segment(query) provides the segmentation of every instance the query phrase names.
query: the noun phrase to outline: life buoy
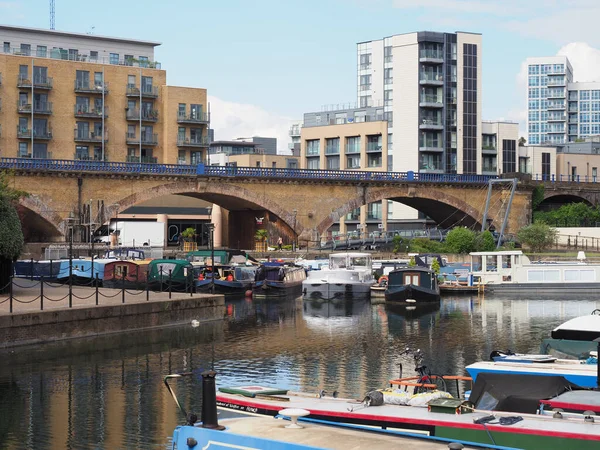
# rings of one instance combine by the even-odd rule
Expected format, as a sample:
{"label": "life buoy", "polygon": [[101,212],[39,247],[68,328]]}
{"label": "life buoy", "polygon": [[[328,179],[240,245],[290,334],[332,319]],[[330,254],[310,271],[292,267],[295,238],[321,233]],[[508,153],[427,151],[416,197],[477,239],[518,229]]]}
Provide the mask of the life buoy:
{"label": "life buoy", "polygon": [[204,275],[203,274],[199,274],[198,276],[198,280],[201,281],[205,280],[204,279]]}
{"label": "life buoy", "polygon": [[387,286],[388,284],[388,276],[384,276],[386,275],[382,276],[378,279],[378,285],[381,287]]}

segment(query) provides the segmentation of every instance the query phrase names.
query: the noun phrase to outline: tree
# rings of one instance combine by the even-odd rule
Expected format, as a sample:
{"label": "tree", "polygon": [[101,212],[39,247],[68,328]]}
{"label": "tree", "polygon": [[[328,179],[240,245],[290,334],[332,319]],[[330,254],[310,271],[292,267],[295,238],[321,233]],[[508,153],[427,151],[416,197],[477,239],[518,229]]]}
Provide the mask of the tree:
{"label": "tree", "polygon": [[440,273],[440,266],[439,262],[437,258],[434,258],[432,263],[431,265],[431,269],[436,275]]}
{"label": "tree", "polygon": [[5,173],[0,173],[0,292],[6,292],[12,273],[12,262],[18,258],[22,251],[24,244],[24,238],[21,225],[16,208],[16,202],[21,196],[27,195],[24,192],[13,189],[9,185],[8,179]]}
{"label": "tree", "polygon": [[451,253],[464,254],[474,251],[475,247],[476,233],[465,227],[455,227],[446,235],[445,246],[446,250]]}
{"label": "tree", "polygon": [[529,247],[533,252],[537,253],[549,248],[554,244],[556,237],[556,229],[552,228],[548,225],[542,222],[538,222],[522,228],[518,231],[517,236],[521,242]]}
{"label": "tree", "polygon": [[532,193],[532,211],[535,211],[543,201],[544,200],[545,190],[543,185],[537,185],[534,189]]}
{"label": "tree", "polygon": [[187,227],[181,234],[182,238],[187,242],[192,242],[196,236],[196,232],[195,228],[191,227]]}
{"label": "tree", "polygon": [[393,246],[393,251],[394,253],[403,252],[408,250],[408,242],[406,239],[399,235],[395,235],[393,238],[392,242]]}
{"label": "tree", "polygon": [[578,203],[566,204],[557,209],[549,211],[534,211],[534,223],[541,222],[551,225],[560,226],[567,226],[587,224],[595,224],[596,222],[600,222],[600,209],[582,202]]}
{"label": "tree", "polygon": [[474,246],[474,251],[494,251],[496,247],[496,243],[493,234],[488,230],[477,234],[475,239]]}
{"label": "tree", "polygon": [[522,135],[519,139],[518,144],[520,146],[525,146],[526,142],[526,140]]}
{"label": "tree", "polygon": [[416,263],[414,256],[411,256],[408,264],[408,267],[416,267],[417,264]]}

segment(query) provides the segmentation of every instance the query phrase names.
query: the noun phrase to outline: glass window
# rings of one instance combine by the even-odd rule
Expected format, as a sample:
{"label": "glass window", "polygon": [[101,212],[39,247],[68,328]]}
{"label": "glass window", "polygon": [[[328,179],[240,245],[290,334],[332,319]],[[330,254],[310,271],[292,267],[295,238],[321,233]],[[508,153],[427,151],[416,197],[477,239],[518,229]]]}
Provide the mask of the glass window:
{"label": "glass window", "polygon": [[529,98],[539,98],[540,96],[540,89],[538,88],[529,88]]}
{"label": "glass window", "polygon": [[371,55],[370,53],[360,54],[360,68],[362,69],[366,69],[370,67],[371,65]]}
{"label": "glass window", "polygon": [[117,53],[110,53],[109,58],[109,63],[112,64],[119,64],[119,54]]}
{"label": "glass window", "polygon": [[535,76],[530,76],[529,79],[529,86],[540,86],[539,77]]}
{"label": "glass window", "polygon": [[346,153],[359,153],[360,151],[360,136],[355,136],[357,137],[348,137],[346,140]]}
{"label": "glass window", "polygon": [[350,169],[356,169],[360,168],[360,155],[358,154],[356,155],[349,155],[345,158],[347,158],[347,168]]}
{"label": "glass window", "polygon": [[18,157],[23,158],[31,157],[28,154],[28,143],[26,142],[19,142],[19,150]]}
{"label": "glass window", "polygon": [[384,84],[393,84],[393,69],[391,68],[385,68],[384,71]]}
{"label": "glass window", "polygon": [[31,45],[29,44],[21,44],[20,47],[20,54],[24,56],[30,56],[31,54]]}
{"label": "glass window", "polygon": [[529,100],[529,108],[530,110],[539,109],[540,104],[539,101],[540,100]]}
{"label": "glass window", "polygon": [[320,168],[319,166],[320,162],[319,158],[308,158],[307,161],[307,169],[311,169],[316,170]]}
{"label": "glass window", "polygon": [[529,121],[538,121],[539,119],[539,111],[529,111]]}
{"label": "glass window", "polygon": [[320,151],[320,140],[316,139],[314,140],[306,140],[306,154],[310,156],[313,155],[319,155]]}
{"label": "glass window", "polygon": [[134,75],[128,75],[128,87],[135,87],[136,83],[136,76]]}
{"label": "glass window", "polygon": [[535,75],[539,74],[540,65],[529,65],[528,71],[529,73],[529,75]]}
{"label": "glass window", "polygon": [[10,42],[4,42],[3,45],[3,49],[4,53],[10,53]]}
{"label": "glass window", "polygon": [[580,111],[590,111],[590,102],[586,101],[584,101],[579,103],[579,107]]}
{"label": "glass window", "polygon": [[37,49],[36,56],[39,57],[47,57],[47,47],[38,45],[36,51]]}
{"label": "glass window", "polygon": [[102,86],[103,84],[103,73],[101,72],[95,72],[94,75],[94,82],[95,86]]}
{"label": "glass window", "polygon": [[579,95],[580,100],[589,100],[590,98],[590,91],[588,90],[583,90],[581,91],[580,92],[580,97]]}
{"label": "glass window", "polygon": [[325,141],[326,146],[325,151],[326,154],[339,154],[340,150],[340,138],[326,138]]}
{"label": "glass window", "polygon": [[78,61],[79,59],[78,54],[78,50],[76,49],[70,49],[68,50],[69,60],[74,61]]}
{"label": "glass window", "polygon": [[153,83],[153,79],[152,77],[142,76],[141,80],[142,84],[142,92],[147,93],[152,93],[153,88],[152,83]]}
{"label": "glass window", "polygon": [[96,51],[90,51],[90,61],[97,61],[98,57],[98,52]]}
{"label": "glass window", "polygon": [[326,168],[330,170],[339,170],[340,168],[340,157],[338,156],[328,156],[327,159],[326,164]]}

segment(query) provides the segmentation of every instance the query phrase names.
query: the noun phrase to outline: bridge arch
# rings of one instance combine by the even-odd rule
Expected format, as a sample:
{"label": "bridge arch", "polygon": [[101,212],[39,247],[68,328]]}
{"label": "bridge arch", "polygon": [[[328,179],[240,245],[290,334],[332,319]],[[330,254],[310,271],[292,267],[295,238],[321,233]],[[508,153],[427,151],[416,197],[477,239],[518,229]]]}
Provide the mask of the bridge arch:
{"label": "bridge arch", "polygon": [[538,205],[538,209],[545,210],[556,208],[566,204],[575,203],[584,203],[589,206],[594,206],[594,202],[585,196],[585,194],[581,195],[576,194],[571,192],[567,193],[558,191],[546,191],[544,196],[544,200]]}
{"label": "bridge arch", "polygon": [[[353,198],[327,216],[317,227],[317,232],[321,234],[342,217],[359,207],[374,202],[388,200],[399,202],[423,212],[445,228],[461,225],[477,228],[481,227],[482,214],[485,204],[481,205],[481,211],[462,199],[434,188],[426,186],[419,186],[417,190],[415,187],[397,189],[381,188],[367,190],[362,194]],[[495,222],[491,216],[493,225],[498,226]]]}
{"label": "bridge arch", "polygon": [[294,213],[279,204],[266,191],[261,193],[250,190],[238,185],[227,183],[191,181],[186,180],[161,185],[140,191],[118,200],[109,209],[108,213],[113,217],[116,212],[120,212],[139,203],[167,195],[182,195],[195,197],[218,205],[231,211],[258,210],[266,210],[281,219],[289,228],[294,230],[298,235],[304,230],[303,225],[295,219]]}
{"label": "bridge arch", "polygon": [[38,242],[63,240],[66,231],[66,227],[62,217],[48,205],[51,203],[51,199],[46,198],[43,196],[31,195],[20,199],[17,209],[25,237],[26,242]]}

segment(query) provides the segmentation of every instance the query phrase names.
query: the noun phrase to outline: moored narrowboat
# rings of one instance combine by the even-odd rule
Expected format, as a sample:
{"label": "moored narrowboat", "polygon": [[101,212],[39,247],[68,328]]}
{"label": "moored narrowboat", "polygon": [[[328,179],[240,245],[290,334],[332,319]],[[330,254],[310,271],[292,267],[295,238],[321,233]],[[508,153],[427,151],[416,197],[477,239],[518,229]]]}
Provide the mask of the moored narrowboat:
{"label": "moored narrowboat", "polygon": [[105,268],[103,286],[111,288],[140,289],[145,289],[146,285],[148,269],[150,261],[115,260],[106,264]]}
{"label": "moored narrowboat", "polygon": [[417,303],[440,302],[440,291],[436,273],[430,269],[423,267],[403,267],[390,272],[388,276],[388,285],[385,294],[385,298],[386,302]]}
{"label": "moored narrowboat", "polygon": [[304,267],[290,263],[276,262],[265,262],[260,265],[256,271],[253,289],[253,295],[258,296],[274,296],[301,295],[302,291],[302,283],[306,278],[306,272]]}
{"label": "moored narrowboat", "polygon": [[186,260],[164,259],[158,259],[150,262],[148,268],[148,281],[150,289],[164,291],[170,290],[183,292],[193,290],[194,286],[194,272],[192,264]]}

